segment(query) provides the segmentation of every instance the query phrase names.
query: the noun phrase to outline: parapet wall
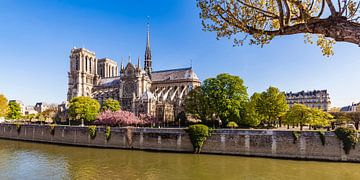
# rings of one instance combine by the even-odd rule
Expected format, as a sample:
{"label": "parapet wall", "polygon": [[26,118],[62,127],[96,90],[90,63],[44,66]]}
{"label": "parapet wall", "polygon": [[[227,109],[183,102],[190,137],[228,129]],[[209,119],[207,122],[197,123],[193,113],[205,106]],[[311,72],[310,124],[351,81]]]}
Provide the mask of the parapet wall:
{"label": "parapet wall", "polygon": [[[360,144],[356,145],[355,149],[351,149],[350,153],[346,155],[342,147],[342,143],[333,132],[325,132],[325,145],[322,144],[319,133],[315,131],[306,131],[302,132],[298,140],[294,141],[293,131],[259,130],[221,129],[213,131],[205,143],[202,149],[202,153],[223,154],[257,156],[284,158],[307,159],[316,160],[345,161],[360,162]],[[97,133],[94,139],[90,138],[87,127],[67,126],[56,126],[53,136],[50,132],[50,127],[45,125],[22,125],[19,132],[15,125],[7,124],[0,124],[0,138],[18,140],[83,146],[147,150],[185,152],[193,152],[193,147],[187,133],[184,129],[162,128],[133,128],[135,127],[121,128],[115,127],[111,129],[111,138],[107,140],[105,134],[105,128],[101,127],[97,127]]]}

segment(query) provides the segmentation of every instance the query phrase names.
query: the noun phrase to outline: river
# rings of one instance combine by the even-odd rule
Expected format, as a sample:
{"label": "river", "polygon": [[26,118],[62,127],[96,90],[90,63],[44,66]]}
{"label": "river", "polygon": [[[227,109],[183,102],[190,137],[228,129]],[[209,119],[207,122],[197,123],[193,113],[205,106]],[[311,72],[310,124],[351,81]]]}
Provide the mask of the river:
{"label": "river", "polygon": [[207,179],[267,179],[302,179],[314,179],[318,180],[325,179],[360,179],[360,164],[354,163],[323,162],[311,161],[279,160],[279,159],[232,156],[183,154],[179,153],[172,153],[137,151],[113,149],[106,149],[66,146],[26,142],[6,140],[0,140],[0,179],[161,179]]}

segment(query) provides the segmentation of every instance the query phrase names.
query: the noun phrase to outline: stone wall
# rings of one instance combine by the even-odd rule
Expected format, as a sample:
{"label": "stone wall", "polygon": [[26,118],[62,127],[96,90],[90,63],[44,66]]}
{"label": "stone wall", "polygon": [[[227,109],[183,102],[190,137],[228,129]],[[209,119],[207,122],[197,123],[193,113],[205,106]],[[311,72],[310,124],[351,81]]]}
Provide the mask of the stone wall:
{"label": "stone wall", "polygon": [[[351,149],[350,154],[345,154],[342,148],[342,143],[333,132],[325,132],[325,145],[322,145],[319,133],[315,131],[308,131],[302,132],[298,140],[294,141],[293,131],[258,130],[218,129],[213,131],[208,139],[203,146],[202,153],[223,154],[287,158],[337,161],[345,161],[360,162],[360,144],[356,145],[355,149]],[[126,128],[111,127],[111,136],[109,140],[106,140],[104,127],[98,127],[95,139],[90,138],[87,127],[65,126],[56,126],[53,136],[50,132],[50,127],[45,125],[22,125],[19,132],[15,125],[7,124],[0,124],[0,138],[9,139],[51,143],[84,146],[115,148],[181,152],[192,152],[193,148],[189,137],[187,133],[184,129],[154,128],[136,128],[132,127]]]}

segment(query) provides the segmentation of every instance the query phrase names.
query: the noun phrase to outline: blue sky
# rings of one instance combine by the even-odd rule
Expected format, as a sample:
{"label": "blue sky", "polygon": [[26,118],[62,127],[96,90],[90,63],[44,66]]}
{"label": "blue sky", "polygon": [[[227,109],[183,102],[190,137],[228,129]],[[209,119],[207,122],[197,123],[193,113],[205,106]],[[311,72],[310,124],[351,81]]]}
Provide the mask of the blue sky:
{"label": "blue sky", "polygon": [[198,10],[194,1],[154,0],[135,1],[105,0],[2,0],[0,7],[0,92],[6,95],[10,99],[20,99],[26,104],[32,105],[39,101],[58,103],[66,99],[69,63],[69,54],[72,47],[84,47],[96,52],[98,58],[107,57],[120,61],[130,55],[135,63],[136,57],[144,58],[147,15],[151,17],[151,44],[153,56],[153,68],[157,70],[190,66],[191,59],[194,68],[201,80],[226,72],[243,78],[250,95],[256,91],[262,91],[271,85],[279,88],[284,91],[294,91],[321,89],[328,89],[333,106],[341,106],[360,101],[360,70],[359,46],[346,43],[336,43],[335,48],[335,55],[329,58],[323,57],[319,48],[314,45],[304,44],[303,35],[285,36],[275,38],[270,45],[263,47],[245,45],[241,47],[233,47],[231,41],[227,39],[216,40],[215,33],[202,31]]}

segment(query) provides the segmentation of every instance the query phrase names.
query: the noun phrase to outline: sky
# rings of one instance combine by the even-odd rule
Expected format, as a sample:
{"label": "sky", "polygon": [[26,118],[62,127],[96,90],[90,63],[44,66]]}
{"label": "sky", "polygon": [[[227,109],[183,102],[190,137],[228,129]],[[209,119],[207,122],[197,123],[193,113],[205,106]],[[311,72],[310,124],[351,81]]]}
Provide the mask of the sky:
{"label": "sky", "polygon": [[70,49],[74,47],[83,47],[95,52],[97,58],[108,57],[120,62],[122,58],[126,60],[129,55],[134,63],[138,57],[144,59],[147,17],[150,16],[151,41],[153,69],[157,70],[186,67],[192,66],[201,80],[223,73],[228,73],[239,76],[243,79],[249,94],[266,90],[270,86],[274,86],[283,91],[301,91],[327,89],[330,95],[332,106],[344,106],[360,101],[360,70],[360,50],[357,45],[346,43],[337,43],[334,47],[335,55],[328,58],[323,56],[320,49],[315,45],[304,44],[304,35],[283,36],[275,38],[270,44],[263,47],[252,45],[233,47],[232,41],[227,39],[217,40],[215,32],[203,32],[199,15],[199,10],[196,6],[196,0],[149,0],[137,1],[103,0],[1,0],[0,14],[0,92],[10,99],[18,99],[29,105],[33,105],[37,102],[60,103],[66,99],[68,78]]}

